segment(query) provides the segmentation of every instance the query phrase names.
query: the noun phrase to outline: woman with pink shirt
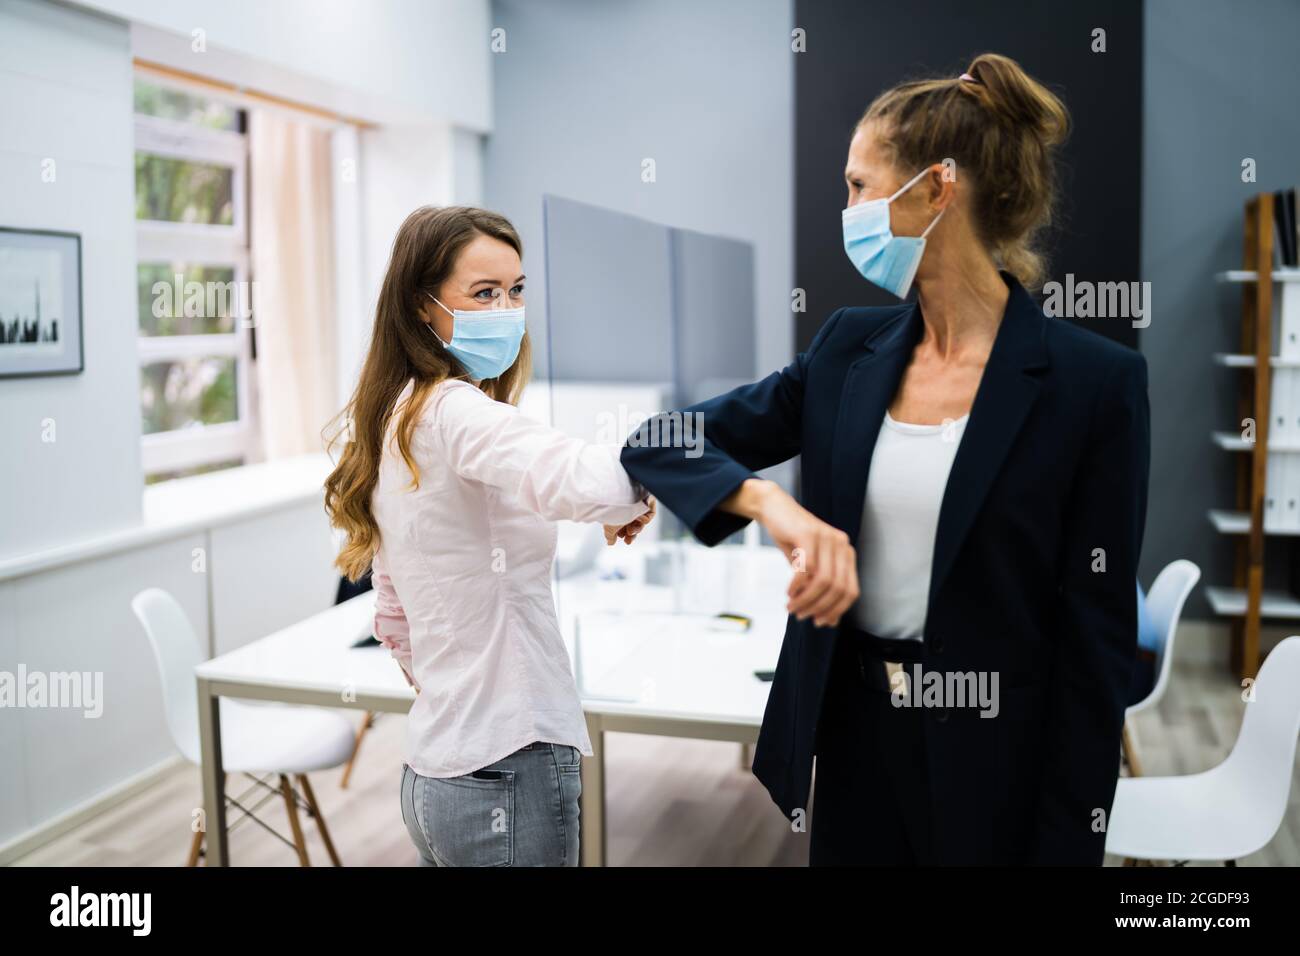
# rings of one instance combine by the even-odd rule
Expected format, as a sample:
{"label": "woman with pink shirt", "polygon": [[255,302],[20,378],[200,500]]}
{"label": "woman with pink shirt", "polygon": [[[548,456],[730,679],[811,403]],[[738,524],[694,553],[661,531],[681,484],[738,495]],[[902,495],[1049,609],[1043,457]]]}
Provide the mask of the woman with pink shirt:
{"label": "woman with pink shirt", "polygon": [[356,390],[342,416],[344,451],[326,485],[326,505],[333,524],[348,536],[336,563],[354,581],[372,567],[376,600],[375,635],[389,648],[418,694],[408,716],[408,746],[401,779],[401,813],[424,866],[578,865],[579,755],[592,753],[569,659],[559,631],[550,583],[559,519],[603,523],[607,542],[631,541],[654,515],[653,500],[623,471],[617,450],[589,444],[522,416],[516,406],[531,367],[525,326],[520,238],[506,218],[469,207],[423,208],[412,213],[399,229],[379,299],[370,349]]}

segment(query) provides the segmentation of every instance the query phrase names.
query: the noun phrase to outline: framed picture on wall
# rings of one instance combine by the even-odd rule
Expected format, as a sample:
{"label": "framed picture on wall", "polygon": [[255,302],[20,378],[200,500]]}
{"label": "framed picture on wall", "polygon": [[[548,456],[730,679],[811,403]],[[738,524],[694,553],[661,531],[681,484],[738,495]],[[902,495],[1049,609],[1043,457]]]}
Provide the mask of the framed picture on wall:
{"label": "framed picture on wall", "polygon": [[80,373],[84,368],[83,345],[80,234],[0,227],[0,377],[32,376]]}

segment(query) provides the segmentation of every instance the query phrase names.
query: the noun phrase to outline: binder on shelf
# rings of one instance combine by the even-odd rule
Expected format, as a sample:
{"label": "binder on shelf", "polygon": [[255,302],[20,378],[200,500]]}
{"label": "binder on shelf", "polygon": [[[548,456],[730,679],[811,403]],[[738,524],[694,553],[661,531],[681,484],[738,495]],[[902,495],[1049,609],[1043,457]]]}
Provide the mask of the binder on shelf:
{"label": "binder on shelf", "polygon": [[1274,305],[1273,320],[1279,328],[1277,347],[1279,357],[1290,359],[1300,358],[1300,282],[1284,281],[1276,284],[1274,288]]}
{"label": "binder on shelf", "polygon": [[1288,414],[1291,440],[1300,443],[1300,367],[1285,370],[1290,372],[1289,381],[1289,387],[1287,395],[1287,406],[1286,410]]}
{"label": "binder on shelf", "polygon": [[1275,367],[1271,371],[1269,442],[1281,444],[1289,443],[1300,436],[1300,431],[1296,431],[1295,398],[1295,384],[1298,369],[1283,367]]}
{"label": "binder on shelf", "polygon": [[1300,453],[1283,453],[1283,482],[1281,530],[1292,533],[1300,531]]}
{"label": "binder on shelf", "polygon": [[1294,267],[1300,266],[1300,224],[1297,220],[1296,193],[1296,188],[1292,187],[1286,191],[1285,211],[1288,221],[1290,243],[1291,243],[1289,266]]}
{"label": "binder on shelf", "polygon": [[1295,188],[1274,192],[1274,220],[1279,238],[1275,248],[1277,263],[1284,268],[1297,266],[1297,228],[1295,198]]}
{"label": "binder on shelf", "polygon": [[1266,479],[1264,493],[1264,504],[1263,525],[1266,533],[1276,533],[1285,529],[1285,516],[1283,507],[1284,491],[1288,476],[1286,468],[1287,455],[1279,452],[1271,452],[1267,460]]}

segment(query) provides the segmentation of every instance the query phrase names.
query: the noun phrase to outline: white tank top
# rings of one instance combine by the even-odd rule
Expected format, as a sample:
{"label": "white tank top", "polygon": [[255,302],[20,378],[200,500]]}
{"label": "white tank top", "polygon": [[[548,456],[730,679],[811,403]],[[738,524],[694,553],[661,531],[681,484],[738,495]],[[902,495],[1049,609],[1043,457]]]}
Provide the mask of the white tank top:
{"label": "white tank top", "polygon": [[881,638],[923,639],[935,541],[941,504],[949,474],[970,414],[935,426],[898,422],[886,411],[871,460],[857,550],[860,597],[851,614],[858,627]]}

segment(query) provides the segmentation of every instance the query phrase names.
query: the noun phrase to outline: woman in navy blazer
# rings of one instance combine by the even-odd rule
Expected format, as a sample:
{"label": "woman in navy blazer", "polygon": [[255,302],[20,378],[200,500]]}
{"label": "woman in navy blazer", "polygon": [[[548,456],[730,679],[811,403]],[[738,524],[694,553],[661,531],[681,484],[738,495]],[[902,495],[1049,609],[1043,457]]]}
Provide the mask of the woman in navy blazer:
{"label": "woman in navy blazer", "polygon": [[[916,284],[917,299],[885,308],[842,308],[829,317],[809,347],[781,372],[694,406],[632,434],[621,456],[626,469],[710,546],[758,519],[793,563],[789,621],[754,758],[754,772],[798,829],[807,818],[815,754],[816,793],[811,820],[811,863],[1100,864],[1118,771],[1121,729],[1136,649],[1135,579],[1145,514],[1150,437],[1145,360],[1137,353],[1044,313],[1024,286],[1042,277],[1032,240],[1052,209],[1053,149],[1065,136],[1069,119],[1061,102],[1004,57],[985,53],[961,77],[905,84],[877,97],[857,127],[846,166],[845,248],[863,276],[901,296]],[[916,429],[963,426],[945,479],[927,472],[907,489],[906,459],[891,450],[889,475],[873,460],[884,422]],[[899,519],[894,546],[861,565],[875,482],[893,481],[897,495],[926,488],[938,478],[940,495]],[[886,574],[912,532],[927,545],[918,607],[890,607],[893,598],[865,585]],[[801,456],[801,504],[754,472]],[[684,421],[703,421],[702,454],[647,441]],[[883,637],[856,625],[885,610],[916,619],[916,633]],[[955,693],[967,678],[995,692],[975,707]]]}

